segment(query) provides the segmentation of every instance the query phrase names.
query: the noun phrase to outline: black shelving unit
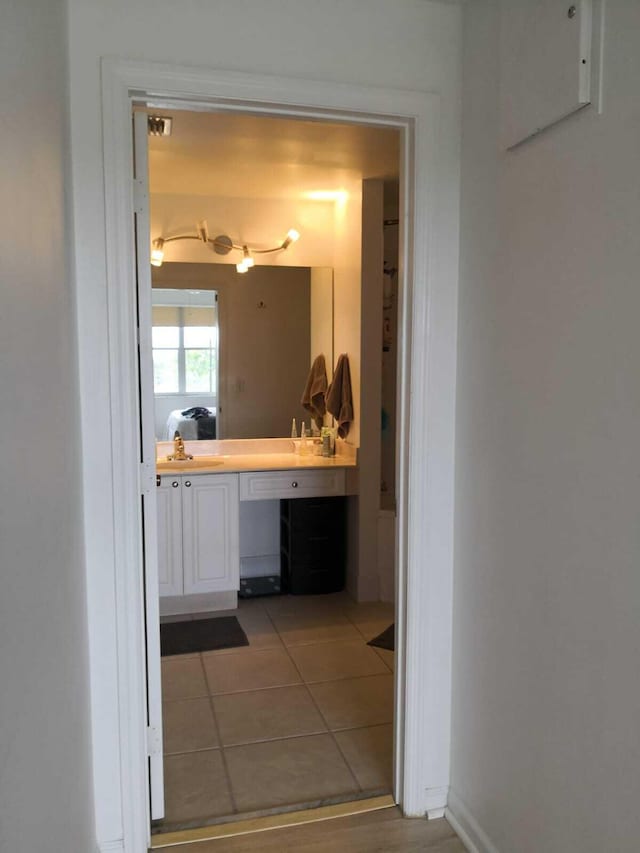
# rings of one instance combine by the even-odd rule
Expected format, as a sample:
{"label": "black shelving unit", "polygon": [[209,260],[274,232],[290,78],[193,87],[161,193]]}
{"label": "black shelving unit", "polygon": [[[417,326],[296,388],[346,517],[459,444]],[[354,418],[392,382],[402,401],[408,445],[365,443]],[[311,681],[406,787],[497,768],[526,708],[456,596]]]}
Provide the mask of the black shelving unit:
{"label": "black shelving unit", "polygon": [[346,547],[346,499],[341,497],[328,497],[285,500],[281,500],[280,526],[282,591],[295,595],[331,593],[343,590],[345,582]]}

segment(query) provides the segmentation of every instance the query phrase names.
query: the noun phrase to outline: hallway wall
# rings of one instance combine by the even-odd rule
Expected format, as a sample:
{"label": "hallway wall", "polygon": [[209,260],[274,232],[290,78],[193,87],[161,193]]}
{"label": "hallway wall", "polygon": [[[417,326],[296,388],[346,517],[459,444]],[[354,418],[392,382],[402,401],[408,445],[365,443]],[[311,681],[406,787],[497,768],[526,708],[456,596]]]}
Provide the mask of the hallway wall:
{"label": "hallway wall", "polygon": [[0,92],[2,135],[2,163],[0,167],[0,281],[3,289],[0,316],[0,384],[4,423],[0,470],[0,746],[0,853],[40,853],[95,850],[91,789],[85,577],[82,543],[77,362],[72,277],[68,262],[70,237],[64,181],[68,174],[66,31],[65,3],[60,0],[9,0],[3,4],[0,31]]}
{"label": "hallway wall", "polygon": [[459,342],[456,460],[456,555],[454,579],[454,688],[451,808],[476,838],[478,849],[503,853],[633,853],[640,836],[639,648],[640,460],[640,353],[639,153],[640,5],[634,0],[610,0],[607,5],[603,115],[588,108],[511,153],[501,152],[498,143],[499,1],[478,0],[465,6]]}

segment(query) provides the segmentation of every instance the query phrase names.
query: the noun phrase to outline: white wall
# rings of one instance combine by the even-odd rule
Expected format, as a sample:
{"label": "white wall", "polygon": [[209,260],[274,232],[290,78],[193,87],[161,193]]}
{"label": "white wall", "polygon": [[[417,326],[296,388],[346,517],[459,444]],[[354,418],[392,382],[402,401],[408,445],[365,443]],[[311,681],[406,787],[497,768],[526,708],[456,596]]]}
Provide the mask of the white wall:
{"label": "white wall", "polygon": [[455,814],[481,830],[499,853],[633,853],[640,837],[640,740],[638,736],[640,619],[640,526],[637,519],[640,502],[640,334],[639,152],[640,6],[635,0],[608,0],[607,9],[603,115],[585,110],[510,155],[498,151],[498,6],[496,0],[477,0],[466,5],[465,39],[457,449],[452,804]]}
{"label": "white wall", "polygon": [[5,853],[35,853],[95,850],[91,789],[85,572],[82,549],[78,391],[71,276],[67,262],[68,237],[64,183],[67,152],[66,20],[64,3],[51,0],[9,0],[4,4],[0,32],[0,101],[2,105],[2,162],[0,168],[0,279],[2,290],[0,317],[0,389],[4,422],[0,469],[0,563],[0,852]]}
{"label": "white wall", "polygon": [[121,832],[121,807],[116,795],[119,772],[116,665],[113,532],[111,521],[111,438],[106,419],[96,423],[95,413],[109,411],[104,198],[101,125],[100,58],[106,56],[315,79],[329,82],[401,88],[441,94],[441,110],[438,130],[440,183],[435,187],[439,200],[434,271],[448,276],[457,235],[459,9],[454,5],[417,0],[325,0],[220,0],[213,5],[205,0],[189,0],[179,4],[162,0],[70,0],[70,55],[75,226],[83,424],[82,453],[92,462],[85,478],[85,520],[91,625],[98,640],[92,651],[96,795],[100,803],[98,837],[107,843]]}

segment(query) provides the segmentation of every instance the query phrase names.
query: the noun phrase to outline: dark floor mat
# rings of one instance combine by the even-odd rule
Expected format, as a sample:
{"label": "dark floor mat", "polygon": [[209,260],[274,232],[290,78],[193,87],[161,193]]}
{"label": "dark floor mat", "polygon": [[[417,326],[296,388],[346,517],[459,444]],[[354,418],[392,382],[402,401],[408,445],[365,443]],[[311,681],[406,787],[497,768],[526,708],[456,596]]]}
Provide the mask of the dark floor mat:
{"label": "dark floor mat", "polygon": [[163,623],[160,627],[161,655],[166,656],[176,655],[228,648],[245,646],[250,645],[247,637],[238,620],[235,616],[230,616],[179,622]]}
{"label": "dark floor mat", "polygon": [[391,624],[388,628],[368,642],[368,645],[377,647],[391,651],[394,651],[395,647],[395,625]]}

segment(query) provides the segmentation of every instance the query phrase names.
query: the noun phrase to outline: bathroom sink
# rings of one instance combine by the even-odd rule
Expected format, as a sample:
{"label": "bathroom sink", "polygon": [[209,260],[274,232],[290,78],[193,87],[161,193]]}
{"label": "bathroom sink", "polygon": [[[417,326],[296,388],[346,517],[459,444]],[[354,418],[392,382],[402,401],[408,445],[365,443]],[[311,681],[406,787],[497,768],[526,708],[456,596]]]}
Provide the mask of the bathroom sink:
{"label": "bathroom sink", "polygon": [[219,456],[197,456],[192,459],[176,460],[159,459],[156,464],[158,470],[163,471],[178,470],[186,470],[208,468],[215,467],[224,464],[224,459]]}

